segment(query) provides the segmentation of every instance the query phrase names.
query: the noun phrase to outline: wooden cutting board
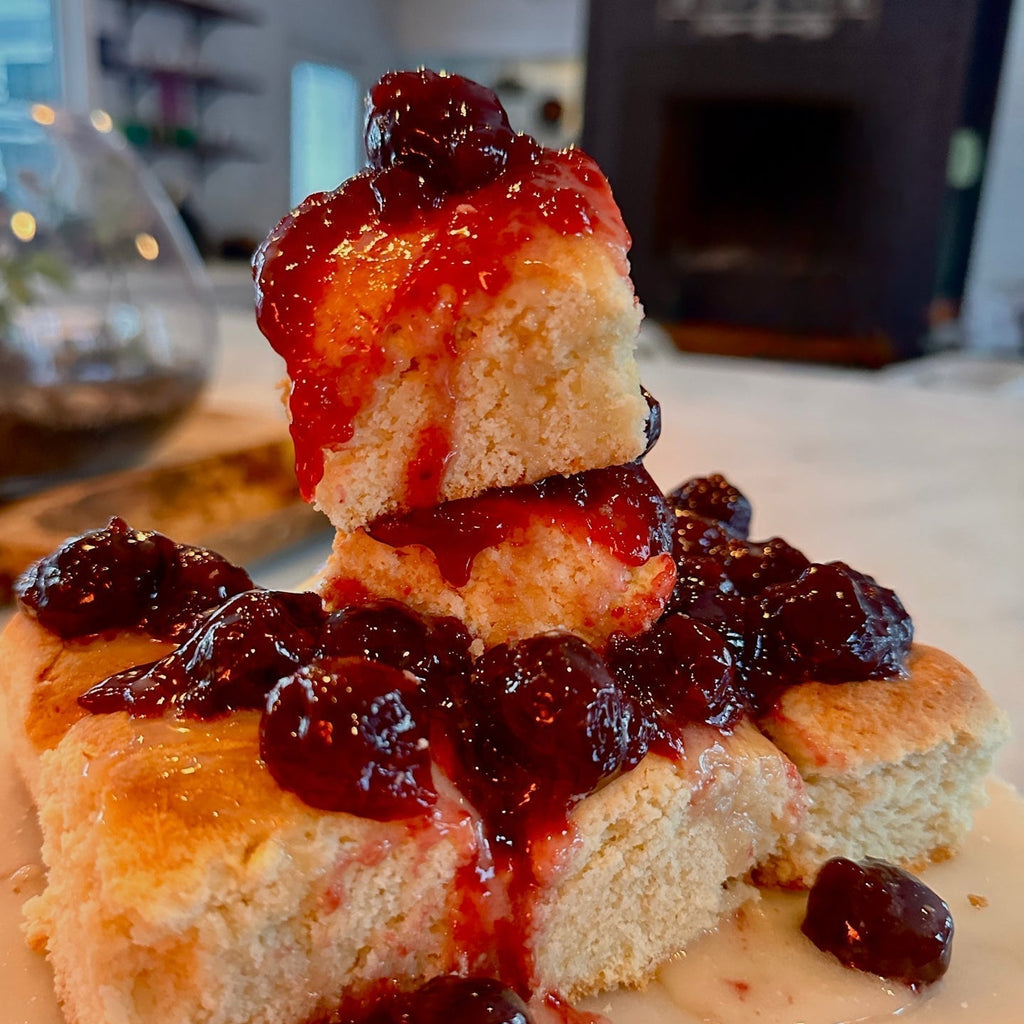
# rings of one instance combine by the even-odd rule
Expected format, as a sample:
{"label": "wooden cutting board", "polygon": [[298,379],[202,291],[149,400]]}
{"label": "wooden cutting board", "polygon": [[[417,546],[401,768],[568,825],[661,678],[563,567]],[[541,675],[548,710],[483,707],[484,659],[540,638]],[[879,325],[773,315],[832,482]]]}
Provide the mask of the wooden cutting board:
{"label": "wooden cutting board", "polygon": [[65,539],[105,525],[111,516],[120,516],[135,528],[157,530],[180,542],[210,547],[237,563],[247,564],[330,527],[328,520],[300,499],[295,481],[293,448],[283,419],[205,407],[190,415],[154,449],[143,465],[63,485],[0,507],[0,601],[9,600],[13,581],[32,562],[54,550]]}

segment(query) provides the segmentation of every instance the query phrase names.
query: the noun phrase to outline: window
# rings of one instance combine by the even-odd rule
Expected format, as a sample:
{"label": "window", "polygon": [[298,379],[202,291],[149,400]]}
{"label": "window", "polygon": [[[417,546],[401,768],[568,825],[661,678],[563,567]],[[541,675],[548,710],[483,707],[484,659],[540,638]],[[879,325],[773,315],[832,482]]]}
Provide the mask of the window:
{"label": "window", "polygon": [[312,192],[331,190],[359,170],[363,116],[360,86],[354,76],[340,68],[309,62],[300,62],[293,67],[291,79],[291,201],[294,206]]}
{"label": "window", "polygon": [[60,101],[61,81],[56,27],[52,0],[4,0],[0,5],[0,101]]}

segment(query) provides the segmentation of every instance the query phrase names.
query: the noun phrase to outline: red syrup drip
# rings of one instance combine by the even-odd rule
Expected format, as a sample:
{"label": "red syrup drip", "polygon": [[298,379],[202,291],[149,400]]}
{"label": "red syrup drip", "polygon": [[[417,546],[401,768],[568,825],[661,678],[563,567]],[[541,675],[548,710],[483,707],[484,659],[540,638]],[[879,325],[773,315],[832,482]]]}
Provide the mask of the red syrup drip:
{"label": "red syrup drip", "polygon": [[635,766],[647,750],[647,731],[640,702],[619,687],[600,655],[576,636],[554,633],[491,649],[474,663],[472,675],[452,684],[447,719],[431,740],[432,753],[440,768],[474,809],[479,853],[474,863],[465,867],[459,879],[461,899],[452,940],[472,970],[486,970],[523,995],[544,996],[530,944],[537,902],[563,870],[577,836],[569,817],[576,804],[605,783]]}
{"label": "red syrup drip", "polygon": [[545,523],[606,548],[625,565],[639,566],[656,555],[671,551],[673,518],[657,486],[641,463],[591,470],[568,477],[554,476],[530,485],[494,489],[476,497],[461,499],[429,508],[419,508],[403,515],[383,517],[365,528],[372,538],[393,547],[424,546],[434,554],[443,577],[454,587],[464,586],[469,580],[474,559],[483,550],[508,541],[534,523]]}
{"label": "red syrup drip", "polygon": [[[534,962],[527,941],[533,929],[533,907],[538,891],[529,842],[514,846],[494,841],[492,826],[485,815],[477,820],[478,856],[458,869],[457,886],[459,900],[452,923],[452,949],[447,959],[453,963],[460,963],[467,973],[485,974],[499,979],[525,998],[536,997]],[[451,737],[435,735],[431,737],[432,753],[450,777],[457,778],[463,774],[451,745]],[[563,846],[568,848],[573,835],[566,825],[568,813],[567,808],[561,820],[565,836]],[[543,822],[532,819],[529,828],[539,835],[546,829]]]}
{"label": "red syrup drip", "polygon": [[[276,226],[255,256],[258,325],[272,346],[285,359],[292,384],[289,399],[298,480],[304,497],[311,499],[324,471],[323,449],[337,448],[352,439],[356,417],[373,396],[378,381],[411,358],[430,370],[434,437],[419,451],[411,495],[419,503],[434,503],[450,451],[450,427],[453,399],[449,385],[454,361],[458,359],[457,326],[474,304],[492,299],[509,283],[515,253],[545,230],[560,235],[601,237],[624,274],[629,238],[605,177],[583,151],[541,149],[522,136],[500,177],[469,192],[446,196],[438,208],[411,206],[401,219],[384,218],[373,185],[379,172],[365,171],[329,193],[313,194]],[[415,338],[415,353],[400,351]]]}
{"label": "red syrup drip", "polygon": [[406,494],[409,505],[414,508],[429,506],[440,491],[443,474],[451,455],[450,435],[448,425],[435,424],[427,427],[420,433],[413,460],[409,463],[406,479]]}
{"label": "red syrup drip", "polygon": [[562,1024],[611,1024],[610,1020],[601,1014],[588,1012],[577,1009],[556,993],[547,993],[542,1000],[543,1004],[551,1013],[555,1014]]}

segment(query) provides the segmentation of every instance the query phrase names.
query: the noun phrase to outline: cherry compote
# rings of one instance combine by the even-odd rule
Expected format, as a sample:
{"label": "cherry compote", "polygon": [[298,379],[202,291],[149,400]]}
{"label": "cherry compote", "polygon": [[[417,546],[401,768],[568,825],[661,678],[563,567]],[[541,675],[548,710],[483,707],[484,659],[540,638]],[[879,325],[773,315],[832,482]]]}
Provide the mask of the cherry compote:
{"label": "cherry compote", "polygon": [[432,192],[440,195],[463,192],[489,182],[500,175],[508,165],[511,152],[518,147],[530,147],[530,141],[514,134],[503,106],[492,91],[462,76],[425,69],[386,73],[371,91],[365,139],[370,166],[378,173],[377,182],[395,167],[418,179],[402,192],[416,199]]}
{"label": "cherry compote", "polygon": [[360,657],[319,658],[280,680],[270,693],[260,725],[260,753],[271,774],[282,787],[297,794],[307,804],[324,810],[341,811],[376,820],[392,820],[422,814],[436,802],[422,692],[413,677],[395,667]]}
{"label": "cherry compote", "polygon": [[536,522],[554,526],[609,551],[625,565],[637,566],[672,548],[672,516],[658,487],[640,463],[591,470],[568,476],[552,476],[530,485],[496,488],[475,496],[376,520],[365,529],[374,539],[397,548],[417,544],[434,552],[441,573],[452,586],[464,586],[469,580],[474,559],[483,549],[501,544]]}
{"label": "cherry compote", "polygon": [[732,657],[735,676],[734,683],[738,692],[744,696],[752,709],[758,711],[766,709],[775,693],[776,685],[774,677],[766,674],[764,665],[763,611],[756,600],[734,593],[708,592],[695,599],[685,611],[687,617],[716,632],[726,643]]}
{"label": "cherry compote", "polygon": [[678,514],[687,511],[721,523],[737,536],[748,537],[752,514],[752,505],[743,493],[718,473],[709,476],[691,478],[667,494],[667,499]]}
{"label": "cherry compote", "polygon": [[[712,581],[714,590],[753,598],[769,585],[794,579],[811,564],[805,555],[780,537],[772,537],[765,541],[750,541],[747,537],[750,519],[748,502],[721,477],[694,479],[666,497],[675,514],[673,552],[677,567],[677,585],[669,603],[671,610],[684,610],[701,594],[700,583],[703,578]],[[734,507],[728,503],[734,493],[743,500]],[[694,507],[689,507],[685,502],[688,493]]]}
{"label": "cherry compote", "polygon": [[457,1020],[461,1024],[530,1024],[530,1017],[525,1003],[514,991],[495,979],[467,977],[446,976],[434,979],[403,1000],[405,1017],[396,1018],[404,1022],[407,1018],[410,1024],[448,1024]]}
{"label": "cherry compote", "polygon": [[913,637],[913,624],[896,594],[842,562],[812,565],[793,581],[772,585],[760,593],[765,642],[764,659],[768,670],[789,683],[812,679],[823,682],[839,682],[885,678],[900,674]]}
{"label": "cherry compote", "polygon": [[515,991],[494,978],[446,975],[432,979],[411,992],[398,992],[382,997],[361,1012],[342,1012],[314,1024],[455,1024],[532,1024],[532,1018],[525,1003]]}
{"label": "cherry compote", "polygon": [[207,549],[174,543],[166,565],[164,577],[146,611],[143,624],[146,631],[162,639],[179,640],[189,633],[203,616],[230,598],[255,588],[247,571]]}
{"label": "cherry compote", "polygon": [[814,564],[801,552],[779,536],[763,541],[749,541],[750,503],[734,486],[718,474],[689,480],[665,496],[674,511],[673,552],[678,578],[666,606],[666,617],[680,612],[717,632],[727,643],[733,657],[736,687],[756,713],[765,710],[781,687],[812,679],[833,683],[897,676],[901,671],[914,634],[911,620],[896,594],[843,563]]}
{"label": "cherry compote", "polygon": [[845,858],[833,858],[822,867],[809,894],[803,931],[822,951],[832,954],[847,966],[895,980],[916,988],[936,981],[947,971],[951,956],[954,925],[948,905],[924,883],[899,867],[872,857],[859,863]]}
{"label": "cherry compote", "polygon": [[677,745],[682,727],[689,723],[701,722],[725,729],[735,724],[745,708],[745,701],[736,687],[732,653],[725,639],[714,630],[681,613],[665,615],[650,631],[633,638],[614,637],[607,657],[619,681],[632,692],[642,695],[650,719],[658,724],[657,741],[670,747]]}
{"label": "cherry compote", "polygon": [[600,654],[575,635],[557,632],[494,647],[476,661],[470,685],[457,696],[455,711],[460,714],[458,743],[464,784],[497,840],[515,846],[534,828],[556,828],[574,804],[607,780],[638,763],[646,751],[647,728],[640,701],[618,684]]}
{"label": "cherry compote", "polygon": [[471,638],[464,625],[454,617],[424,616],[395,600],[379,600],[351,606],[330,613],[327,617],[321,648],[322,655],[334,657],[351,656],[369,658],[412,673],[440,701],[446,698],[455,681],[467,676],[471,668],[470,646]]}
{"label": "cherry compote", "polygon": [[662,414],[660,402],[645,387],[641,387],[641,392],[648,406],[648,415],[645,425],[645,449],[640,458],[646,457],[653,449],[660,438],[662,431]]}
{"label": "cherry compote", "polygon": [[277,680],[312,660],[319,646],[325,616],[319,596],[309,593],[299,594],[265,590],[250,590],[231,598],[204,619],[179,647],[155,663],[129,668],[98,683],[79,698],[79,704],[92,714],[125,710],[135,716],[157,716],[170,712],[188,718],[211,718],[239,709],[262,709]]}
{"label": "cherry compote", "polygon": [[175,543],[160,533],[133,529],[122,519],[115,517],[103,528],[66,541],[55,552],[32,565],[15,584],[15,592],[23,608],[49,630],[66,639],[123,629],[143,629],[161,639],[177,639],[192,628],[198,617],[230,596],[253,588],[249,574],[210,550]]}
{"label": "cherry compote", "polygon": [[673,546],[677,556],[696,556],[700,555],[717,558],[722,562],[731,555],[734,542],[743,540],[737,535],[732,533],[725,524],[692,511],[676,509],[675,513]]}
{"label": "cherry compote", "polygon": [[677,575],[673,590],[666,603],[665,612],[668,614],[676,612],[686,612],[706,598],[718,598],[736,593],[735,588],[727,574],[723,560],[710,555],[694,554],[681,556],[677,554],[675,558]]}
{"label": "cherry compote", "polygon": [[724,563],[725,573],[740,596],[754,597],[760,594],[766,587],[794,580],[812,564],[805,555],[782,538],[773,537],[761,542],[743,541],[732,543]]}
{"label": "cherry compote", "polygon": [[404,507],[428,507],[440,500],[451,451],[455,395],[454,367],[462,354],[465,317],[499,297],[510,283],[520,250],[547,235],[592,238],[625,275],[629,238],[609,186],[595,163],[576,147],[561,151],[543,148],[527,136],[513,133],[495,94],[459,76],[419,71],[387,75],[373,90],[366,138],[370,167],[331,191],[310,196],[276,226],[254,256],[258,326],[286,362],[291,383],[289,404],[300,490],[311,500],[324,473],[324,452],[350,442],[359,415],[383,381],[405,372],[412,353],[429,417],[421,417],[414,442],[415,463],[405,482]]}

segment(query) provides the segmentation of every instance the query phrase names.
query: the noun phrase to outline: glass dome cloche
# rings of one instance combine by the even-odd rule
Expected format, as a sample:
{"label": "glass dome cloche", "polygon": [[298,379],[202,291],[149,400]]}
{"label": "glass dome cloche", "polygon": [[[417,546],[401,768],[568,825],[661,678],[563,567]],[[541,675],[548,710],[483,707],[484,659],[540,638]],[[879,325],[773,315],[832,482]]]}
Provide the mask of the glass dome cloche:
{"label": "glass dome cloche", "polygon": [[213,293],[202,263],[173,205],[137,160],[106,114],[76,115],[39,104],[0,107],[0,500],[13,498],[66,478],[126,465],[194,403],[208,375],[215,350],[217,329]]}

